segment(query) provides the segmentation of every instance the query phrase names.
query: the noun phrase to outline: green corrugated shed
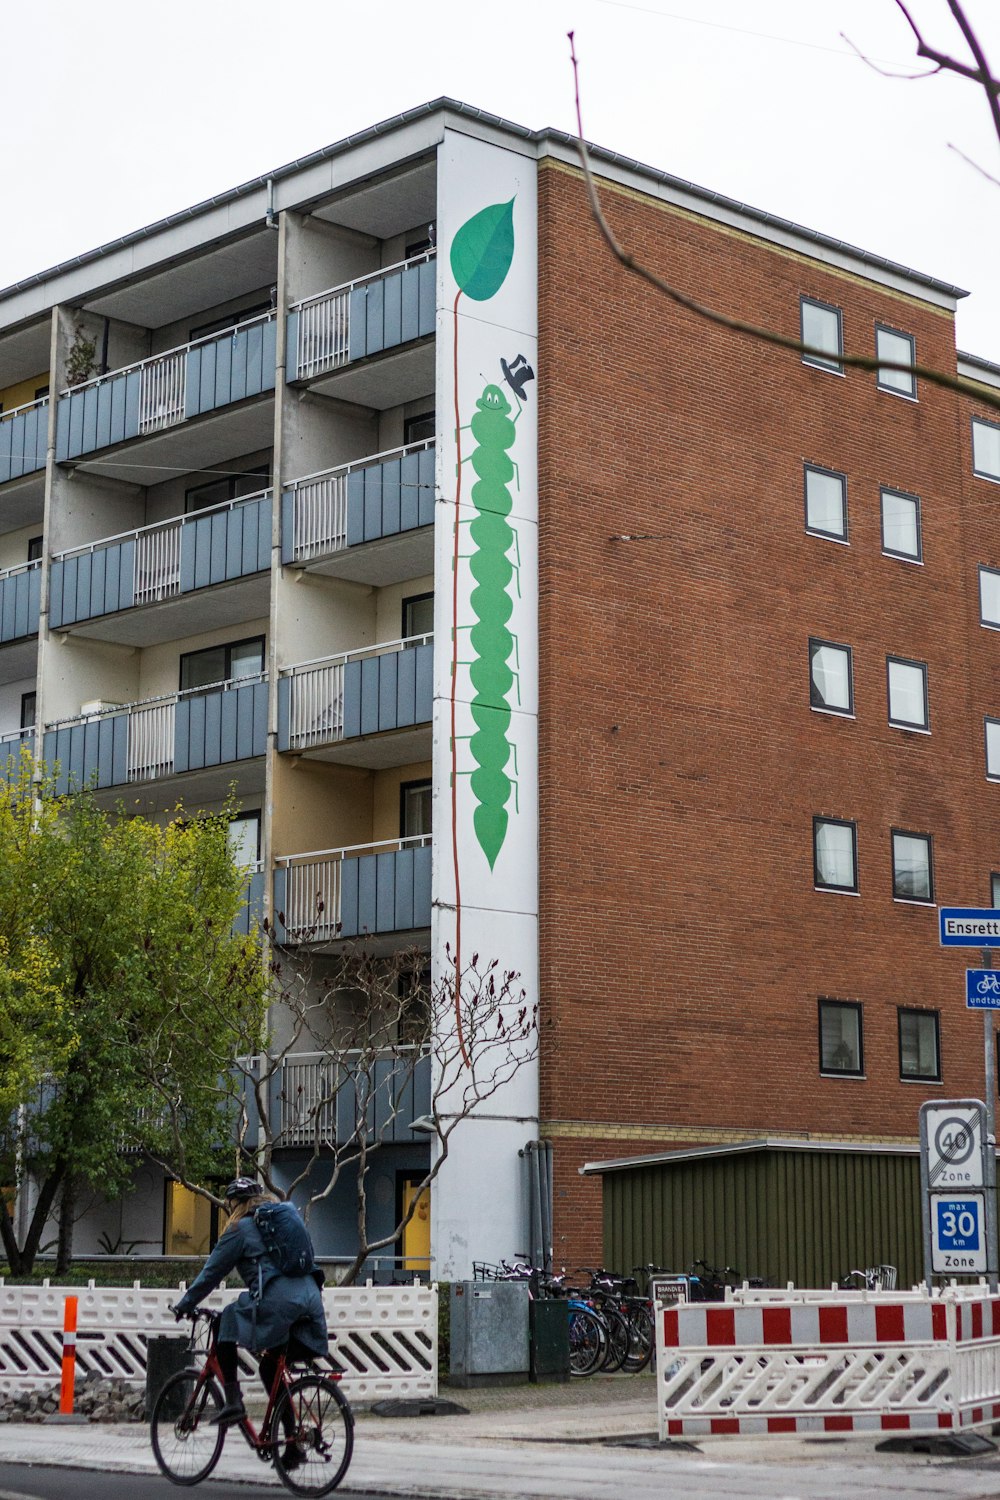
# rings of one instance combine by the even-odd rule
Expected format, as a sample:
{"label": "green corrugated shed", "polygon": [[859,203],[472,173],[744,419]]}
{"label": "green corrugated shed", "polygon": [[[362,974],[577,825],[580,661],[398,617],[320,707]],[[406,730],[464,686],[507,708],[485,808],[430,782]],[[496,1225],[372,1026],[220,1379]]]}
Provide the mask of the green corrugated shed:
{"label": "green corrugated shed", "polygon": [[853,1269],[883,1264],[897,1266],[899,1286],[909,1287],[923,1278],[919,1158],[917,1146],[892,1147],[770,1139],[587,1164],[582,1171],[603,1177],[604,1264],[620,1270],[650,1264],[686,1272],[697,1259],[737,1269],[743,1276],[761,1276],[771,1285],[828,1286]]}

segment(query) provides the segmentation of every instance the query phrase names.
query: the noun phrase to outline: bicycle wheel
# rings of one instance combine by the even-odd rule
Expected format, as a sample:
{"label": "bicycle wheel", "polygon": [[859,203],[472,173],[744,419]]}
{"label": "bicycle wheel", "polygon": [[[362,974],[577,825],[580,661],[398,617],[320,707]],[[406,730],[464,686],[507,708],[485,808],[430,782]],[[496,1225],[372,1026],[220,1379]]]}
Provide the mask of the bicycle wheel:
{"label": "bicycle wheel", "polygon": [[335,1382],[321,1375],[306,1375],[293,1380],[278,1399],[271,1425],[275,1469],[285,1486],[296,1495],[321,1497],[335,1488],[346,1473],[352,1457],[354,1419],[348,1402]]}
{"label": "bicycle wheel", "polygon": [[603,1361],[607,1337],[602,1320],[591,1309],[571,1307],[569,1317],[570,1371],[573,1376],[586,1376],[594,1373]]}
{"label": "bicycle wheel", "polygon": [[179,1371],[170,1376],[155,1399],[150,1422],[152,1449],[160,1471],[173,1483],[185,1486],[197,1484],[212,1472],[222,1452],[226,1428],[213,1424],[212,1419],[224,1404],[223,1396],[213,1379],[202,1381],[197,1371]]}
{"label": "bicycle wheel", "polygon": [[609,1305],[602,1308],[601,1315],[607,1327],[608,1334],[602,1369],[608,1373],[616,1373],[621,1369],[628,1355],[630,1344],[629,1326],[623,1314],[613,1306]]}
{"label": "bicycle wheel", "polygon": [[646,1368],[652,1358],[655,1344],[653,1317],[647,1306],[634,1306],[629,1309],[628,1317],[630,1332],[629,1349],[622,1368],[629,1373],[637,1373]]}

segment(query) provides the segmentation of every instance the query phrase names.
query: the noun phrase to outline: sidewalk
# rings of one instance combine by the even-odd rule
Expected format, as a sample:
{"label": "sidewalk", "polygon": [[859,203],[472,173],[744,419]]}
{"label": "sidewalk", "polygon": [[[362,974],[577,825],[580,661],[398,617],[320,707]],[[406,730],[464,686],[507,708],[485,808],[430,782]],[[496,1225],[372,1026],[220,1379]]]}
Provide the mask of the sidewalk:
{"label": "sidewalk", "polygon": [[[795,1437],[698,1439],[697,1447],[656,1445],[655,1388],[652,1377],[596,1377],[566,1385],[465,1391],[443,1387],[441,1395],[469,1409],[467,1415],[380,1418],[369,1411],[358,1411],[353,1462],[340,1493],[372,1492],[401,1497],[447,1497],[451,1500],[636,1500],[661,1500],[667,1491],[674,1497],[739,1497],[812,1496],[826,1500],[856,1500],[859,1495],[919,1496],[923,1498],[995,1496],[1000,1490],[1000,1457],[962,1460],[875,1454],[875,1438],[816,1440]],[[0,1462],[33,1463],[122,1472],[156,1473],[146,1426],[4,1424],[0,1426]],[[216,1475],[221,1478],[280,1488],[278,1479],[233,1433],[228,1439]]]}

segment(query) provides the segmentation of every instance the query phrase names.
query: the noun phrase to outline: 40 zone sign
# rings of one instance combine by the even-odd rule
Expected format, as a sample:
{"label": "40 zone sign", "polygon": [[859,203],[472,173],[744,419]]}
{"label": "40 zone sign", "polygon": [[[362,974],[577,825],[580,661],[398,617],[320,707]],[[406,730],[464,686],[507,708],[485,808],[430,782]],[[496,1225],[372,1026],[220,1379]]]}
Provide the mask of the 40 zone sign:
{"label": "40 zone sign", "polygon": [[929,1285],[932,1275],[974,1276],[993,1271],[990,1254],[991,1228],[987,1212],[986,1184],[993,1179],[987,1177],[986,1144],[986,1110],[982,1101],[971,1099],[927,1101],[920,1110],[921,1180],[923,1202],[925,1273]]}

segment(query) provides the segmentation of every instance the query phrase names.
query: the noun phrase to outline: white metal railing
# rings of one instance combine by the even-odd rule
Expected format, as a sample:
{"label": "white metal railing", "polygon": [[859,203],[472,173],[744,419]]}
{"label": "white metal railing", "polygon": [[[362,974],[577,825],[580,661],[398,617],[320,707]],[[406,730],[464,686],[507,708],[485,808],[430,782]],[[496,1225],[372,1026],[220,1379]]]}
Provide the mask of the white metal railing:
{"label": "white metal railing", "polygon": [[347,499],[348,477],[351,473],[434,447],[434,438],[394,449],[303,477],[291,485],[293,514],[293,561],[305,561],[342,550],[347,546]]}
{"label": "white metal railing", "polygon": [[341,921],[341,867],[345,860],[427,846],[432,842],[430,833],[362,845],[275,857],[275,864],[286,870],[284,926],[289,933],[309,932],[311,941],[320,942],[336,937]]}
{"label": "white metal railing", "polygon": [[21,573],[26,573],[37,569],[41,567],[41,559],[36,559],[29,562],[17,564],[7,568],[0,568],[0,581],[17,575]]}
{"label": "white metal railing", "polygon": [[289,749],[295,750],[342,740],[344,731],[344,674],[347,663],[390,654],[433,642],[433,633],[421,635],[366,647],[328,657],[311,660],[281,669],[280,675],[292,679],[289,708]]}
{"label": "white metal railing", "polygon": [[434,259],[437,252],[433,250],[375,271],[345,284],[323,291],[292,305],[288,311],[298,313],[298,328],[296,348],[296,376],[305,379],[342,366],[350,359],[350,294],[355,288],[387,277],[396,272]]}
{"label": "white metal railing", "polygon": [[33,408],[43,408],[49,405],[50,396],[45,396],[10,409],[0,412],[0,425],[22,415]]}
{"label": "white metal railing", "polygon": [[134,560],[133,597],[136,605],[162,600],[180,593],[180,571],[182,522],[175,522],[169,525],[144,529],[136,534]]}
{"label": "white metal railing", "polygon": [[170,427],[183,420],[185,411],[187,347],[167,354],[142,366],[140,372],[138,429],[141,436]]}
{"label": "white metal railing", "polygon": [[128,782],[146,782],[172,773],[174,761],[176,698],[133,710],[128,715],[127,776]]}
{"label": "white metal railing", "polygon": [[277,314],[272,310],[241,322],[228,329],[208,334],[175,348],[99,375],[63,390],[60,395],[68,396],[135,372],[140,375],[138,430],[141,436],[173,426],[184,419],[185,409],[187,354],[194,348],[219,341],[226,337],[234,337],[247,328],[274,320]]}
{"label": "white metal railing", "polygon": [[[358,1067],[362,1067],[366,1080],[374,1071],[373,1065],[383,1054],[361,1049],[350,1049],[334,1057],[328,1052],[291,1054],[282,1060],[280,1080],[280,1138],[283,1146],[309,1146],[333,1143],[336,1138],[336,1096],[340,1087],[355,1077]],[[419,1056],[428,1054],[424,1048],[407,1044],[385,1050],[385,1061],[401,1059],[403,1074],[411,1074]],[[352,1058],[357,1066],[352,1068]]]}
{"label": "white metal railing", "polygon": [[342,739],[344,726],[344,662],[340,660],[296,674],[290,696],[289,713],[289,749],[302,749],[321,744],[328,744]]}

